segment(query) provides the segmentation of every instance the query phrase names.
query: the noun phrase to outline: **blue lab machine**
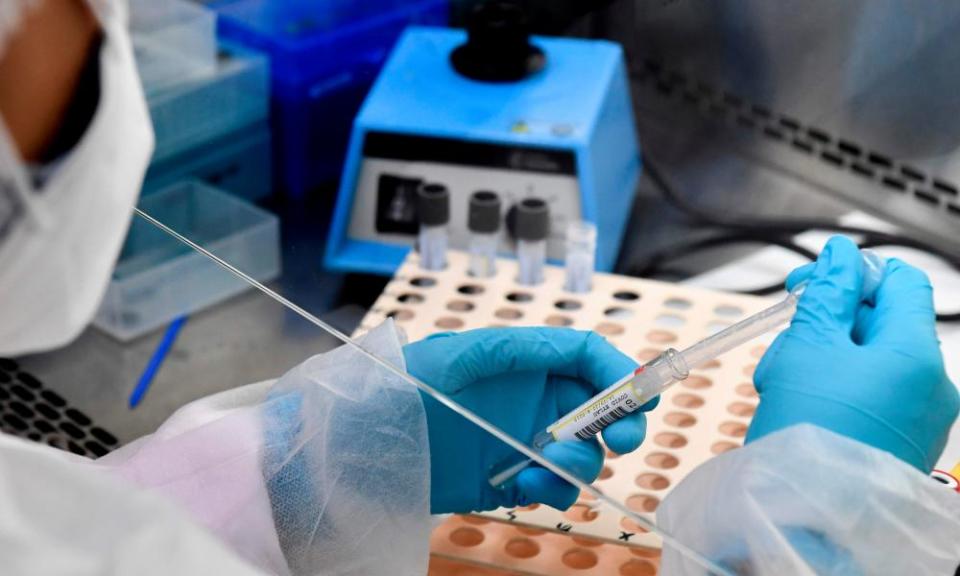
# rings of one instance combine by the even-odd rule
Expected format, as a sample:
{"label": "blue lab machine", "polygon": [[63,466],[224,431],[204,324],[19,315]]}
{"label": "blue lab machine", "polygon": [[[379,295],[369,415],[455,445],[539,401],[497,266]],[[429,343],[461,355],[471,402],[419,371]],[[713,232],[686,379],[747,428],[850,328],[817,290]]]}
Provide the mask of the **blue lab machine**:
{"label": "blue lab machine", "polygon": [[[507,57],[494,53],[493,70],[485,70],[482,56],[469,54],[466,31],[413,26],[403,34],[355,120],[327,246],[324,265],[334,270],[392,274],[415,242],[417,230],[415,192],[422,182],[443,183],[451,192],[450,246],[466,249],[468,196],[479,189],[497,191],[507,208],[529,196],[540,197],[549,203],[552,218],[547,257],[562,261],[564,229],[567,221],[585,219],[598,224],[597,269],[610,270],[614,266],[640,174],[640,158],[622,49],[616,44],[605,41],[524,36],[525,54],[521,70],[495,70]],[[507,254],[512,250],[512,232],[504,226],[500,249]],[[505,45],[500,39],[492,41],[494,51]],[[471,26],[470,40],[475,44],[475,33]]]}

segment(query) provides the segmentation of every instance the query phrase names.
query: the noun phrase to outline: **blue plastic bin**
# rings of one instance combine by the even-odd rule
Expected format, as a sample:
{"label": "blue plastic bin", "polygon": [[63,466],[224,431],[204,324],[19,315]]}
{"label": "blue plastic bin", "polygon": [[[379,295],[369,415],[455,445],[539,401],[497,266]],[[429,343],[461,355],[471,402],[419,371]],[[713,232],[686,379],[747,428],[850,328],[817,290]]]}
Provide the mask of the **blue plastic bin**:
{"label": "blue plastic bin", "polygon": [[275,167],[279,188],[294,196],[302,196],[319,185],[335,180],[340,173],[353,119],[382,65],[402,31],[410,24],[446,25],[449,17],[448,0],[300,0],[224,0],[210,5],[218,14],[218,37],[260,51],[270,56]]}

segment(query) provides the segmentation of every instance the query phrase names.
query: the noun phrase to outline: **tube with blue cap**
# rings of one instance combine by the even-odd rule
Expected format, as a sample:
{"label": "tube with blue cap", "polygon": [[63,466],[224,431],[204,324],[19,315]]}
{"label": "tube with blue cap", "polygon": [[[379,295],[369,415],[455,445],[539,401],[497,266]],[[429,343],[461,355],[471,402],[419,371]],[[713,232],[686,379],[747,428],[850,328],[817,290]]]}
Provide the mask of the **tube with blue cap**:
{"label": "tube with blue cap", "polygon": [[[696,343],[682,351],[669,348],[651,361],[621,379],[549,426],[534,437],[532,447],[539,452],[551,442],[573,440],[588,440],[609,425],[641,407],[675,383],[688,377],[691,369],[698,367],[753,339],[789,322],[795,313],[806,283],[801,283],[788,293],[784,300]],[[871,302],[884,275],[885,259],[870,251],[862,251],[864,262],[864,276],[861,294],[864,301]],[[503,463],[495,468],[489,480],[492,486],[501,486],[531,464],[531,460],[523,458]]]}

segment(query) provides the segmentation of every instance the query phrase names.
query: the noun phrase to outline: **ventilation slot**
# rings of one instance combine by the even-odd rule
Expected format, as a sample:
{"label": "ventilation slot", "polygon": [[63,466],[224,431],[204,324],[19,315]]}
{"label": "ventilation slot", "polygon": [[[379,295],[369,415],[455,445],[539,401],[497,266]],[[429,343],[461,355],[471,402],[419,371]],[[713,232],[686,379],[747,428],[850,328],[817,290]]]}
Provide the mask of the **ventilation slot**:
{"label": "ventilation slot", "polygon": [[40,380],[21,369],[17,361],[0,358],[0,430],[9,434],[45,444],[80,455],[95,458],[105,455],[118,446],[117,438],[105,430],[95,425],[90,417],[69,405],[61,396],[51,390],[45,388]]}
{"label": "ventilation slot", "polygon": [[643,85],[652,86],[665,97],[671,97],[697,108],[703,116],[719,122],[729,123],[751,131],[768,140],[788,146],[795,151],[820,160],[836,169],[846,170],[859,177],[879,184],[888,191],[912,195],[920,202],[934,209],[944,208],[951,216],[960,216],[959,192],[956,184],[932,177],[915,167],[896,162],[891,157],[848,140],[837,138],[820,128],[806,125],[794,118],[748,102],[736,94],[717,89],[701,81],[695,81],[676,71],[667,69],[658,60],[646,59],[634,76]]}

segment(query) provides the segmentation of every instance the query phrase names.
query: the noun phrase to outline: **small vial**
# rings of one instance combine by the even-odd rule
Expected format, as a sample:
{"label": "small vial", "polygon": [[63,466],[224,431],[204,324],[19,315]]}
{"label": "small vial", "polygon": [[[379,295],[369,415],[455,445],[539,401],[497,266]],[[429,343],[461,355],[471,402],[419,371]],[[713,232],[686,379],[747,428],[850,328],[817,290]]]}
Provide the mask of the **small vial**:
{"label": "small vial", "polygon": [[450,210],[450,203],[449,192],[445,185],[426,183],[419,188],[417,194],[418,202],[417,206],[420,226],[418,241],[421,268],[433,271],[443,270],[446,266],[446,257],[448,238],[447,226],[449,222]]}
{"label": "small vial", "polygon": [[576,221],[569,224],[566,231],[565,258],[565,265],[566,275],[564,289],[570,292],[577,293],[585,293],[590,291],[592,286],[592,276],[595,266],[595,260],[597,229],[593,223],[585,221]]}
{"label": "small vial", "polygon": [[495,276],[496,268],[496,258],[501,220],[501,200],[496,193],[489,191],[477,191],[472,194],[469,201],[468,222],[468,229],[470,233],[469,248],[470,257],[469,264],[469,273],[473,276],[483,278]]}
{"label": "small vial", "polygon": [[544,278],[544,268],[546,256],[546,240],[549,234],[549,209],[546,202],[538,198],[527,198],[518,204],[516,212],[515,229],[517,240],[517,253],[519,268],[519,276],[517,280],[522,285],[536,285],[542,283]]}

